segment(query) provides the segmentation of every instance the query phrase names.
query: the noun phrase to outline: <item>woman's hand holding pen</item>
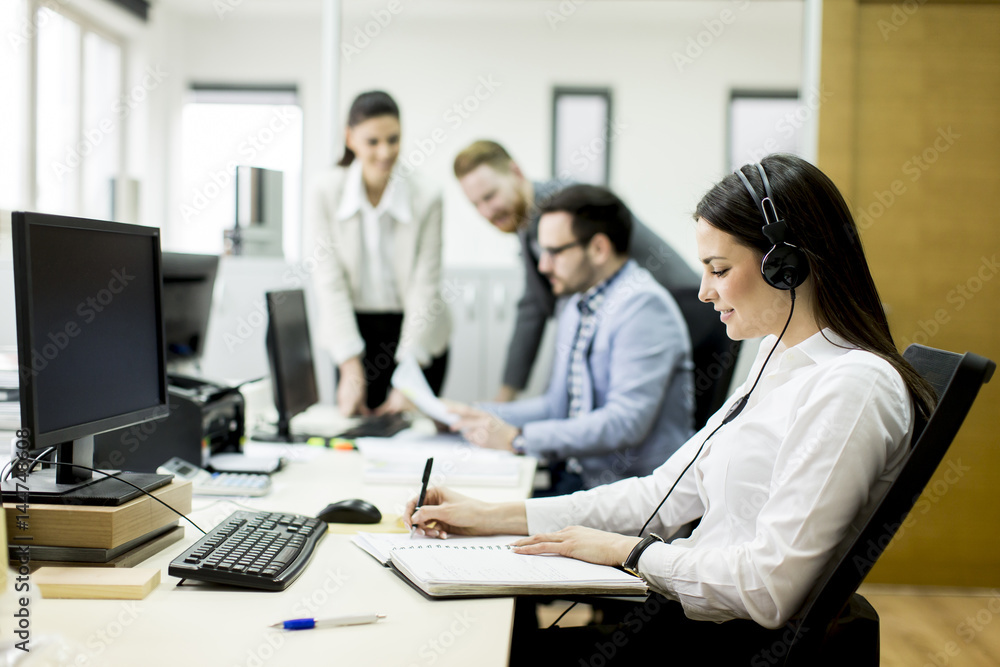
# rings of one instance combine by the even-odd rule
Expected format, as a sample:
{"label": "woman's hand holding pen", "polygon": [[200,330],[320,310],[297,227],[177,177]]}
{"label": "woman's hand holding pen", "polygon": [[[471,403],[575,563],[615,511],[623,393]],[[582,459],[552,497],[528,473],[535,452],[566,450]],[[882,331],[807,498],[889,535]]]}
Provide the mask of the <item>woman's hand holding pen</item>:
{"label": "woman's hand holding pen", "polygon": [[417,498],[410,499],[402,515],[408,527],[416,526],[417,532],[432,537],[445,538],[449,535],[527,534],[527,521],[523,502],[499,503],[489,503],[468,497],[441,487],[430,487],[427,491],[423,506],[416,510]]}
{"label": "woman's hand holding pen", "polygon": [[516,552],[524,554],[557,554],[597,564],[619,566],[626,560],[632,550],[642,538],[614,533],[578,526],[571,526],[553,533],[532,535],[513,543]]}

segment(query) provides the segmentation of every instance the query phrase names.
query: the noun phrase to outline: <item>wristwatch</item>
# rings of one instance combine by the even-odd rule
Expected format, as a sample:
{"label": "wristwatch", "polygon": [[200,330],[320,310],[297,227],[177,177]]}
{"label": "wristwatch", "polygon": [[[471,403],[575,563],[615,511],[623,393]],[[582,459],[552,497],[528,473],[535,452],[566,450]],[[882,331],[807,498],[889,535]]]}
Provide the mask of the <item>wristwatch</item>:
{"label": "wristwatch", "polygon": [[656,542],[664,542],[663,538],[654,533],[650,533],[638,543],[634,547],[622,565],[623,569],[634,576],[640,577],[638,570],[638,564],[641,556],[647,547]]}
{"label": "wristwatch", "polygon": [[525,454],[526,444],[526,439],[523,434],[519,432],[513,439],[511,443],[511,447],[515,454],[521,455]]}

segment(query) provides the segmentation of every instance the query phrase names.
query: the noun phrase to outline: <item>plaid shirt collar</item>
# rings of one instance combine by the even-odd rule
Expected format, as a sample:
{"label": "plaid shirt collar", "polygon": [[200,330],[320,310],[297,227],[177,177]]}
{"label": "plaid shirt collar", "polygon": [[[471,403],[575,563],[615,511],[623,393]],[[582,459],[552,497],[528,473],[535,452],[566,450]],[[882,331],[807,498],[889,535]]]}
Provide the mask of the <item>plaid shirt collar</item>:
{"label": "plaid shirt collar", "polygon": [[627,264],[626,261],[613,275],[582,293],[577,304],[581,316],[591,315],[597,312],[601,305],[608,289],[621,273]]}

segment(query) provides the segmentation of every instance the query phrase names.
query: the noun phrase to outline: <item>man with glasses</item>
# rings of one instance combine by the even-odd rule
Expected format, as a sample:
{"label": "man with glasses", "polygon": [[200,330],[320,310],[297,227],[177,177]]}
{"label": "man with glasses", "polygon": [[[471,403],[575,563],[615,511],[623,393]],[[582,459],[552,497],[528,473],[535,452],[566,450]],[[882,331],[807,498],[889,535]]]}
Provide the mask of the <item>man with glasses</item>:
{"label": "man with glasses", "polygon": [[553,482],[546,494],[558,495],[652,472],[691,436],[693,401],[691,350],[687,328],[676,302],[651,274],[628,256],[633,217],[622,201],[605,188],[576,184],[560,191],[541,206],[538,227],[538,271],[550,284],[553,295],[569,297],[558,319],[556,356],[548,388],[544,396],[477,407],[450,404],[461,419],[451,427],[481,446],[533,455],[550,463]]}
{"label": "man with glasses", "polygon": [[[515,327],[509,346],[502,385],[496,396],[496,401],[510,401],[526,386],[544,331],[547,320],[555,311],[556,298],[549,283],[539,272],[537,267],[539,259],[538,238],[539,204],[572,183],[563,181],[533,182],[527,179],[505,149],[495,141],[481,140],[473,143],[458,154],[454,161],[454,172],[466,196],[484,218],[500,230],[518,235],[525,268],[525,289],[518,305]],[[681,288],[697,287],[699,280],[697,275],[669,245],[639,221],[633,218],[629,255],[642,267],[648,270],[658,282],[671,291]]]}

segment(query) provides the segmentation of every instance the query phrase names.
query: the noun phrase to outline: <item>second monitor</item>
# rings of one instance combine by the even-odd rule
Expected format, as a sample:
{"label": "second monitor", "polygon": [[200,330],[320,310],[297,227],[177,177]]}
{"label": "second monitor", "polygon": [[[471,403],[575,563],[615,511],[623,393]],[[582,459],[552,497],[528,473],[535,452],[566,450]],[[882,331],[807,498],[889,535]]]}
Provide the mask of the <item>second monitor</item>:
{"label": "second monitor", "polygon": [[276,433],[266,435],[256,434],[258,438],[288,442],[304,442],[308,436],[295,436],[290,431],[290,420],[319,401],[305,301],[304,290],[267,291],[268,327],[266,337],[266,343],[275,405],[278,415]]}
{"label": "second monitor", "polygon": [[[271,433],[254,433],[255,439],[282,442],[308,442],[316,436],[291,432],[290,423],[293,418],[319,401],[304,292],[300,289],[267,292],[268,327],[266,337],[266,345],[271,375],[272,389],[277,415],[276,431]],[[402,413],[362,417],[359,423],[335,437],[349,439],[361,437],[389,437],[411,425],[409,417]]]}

